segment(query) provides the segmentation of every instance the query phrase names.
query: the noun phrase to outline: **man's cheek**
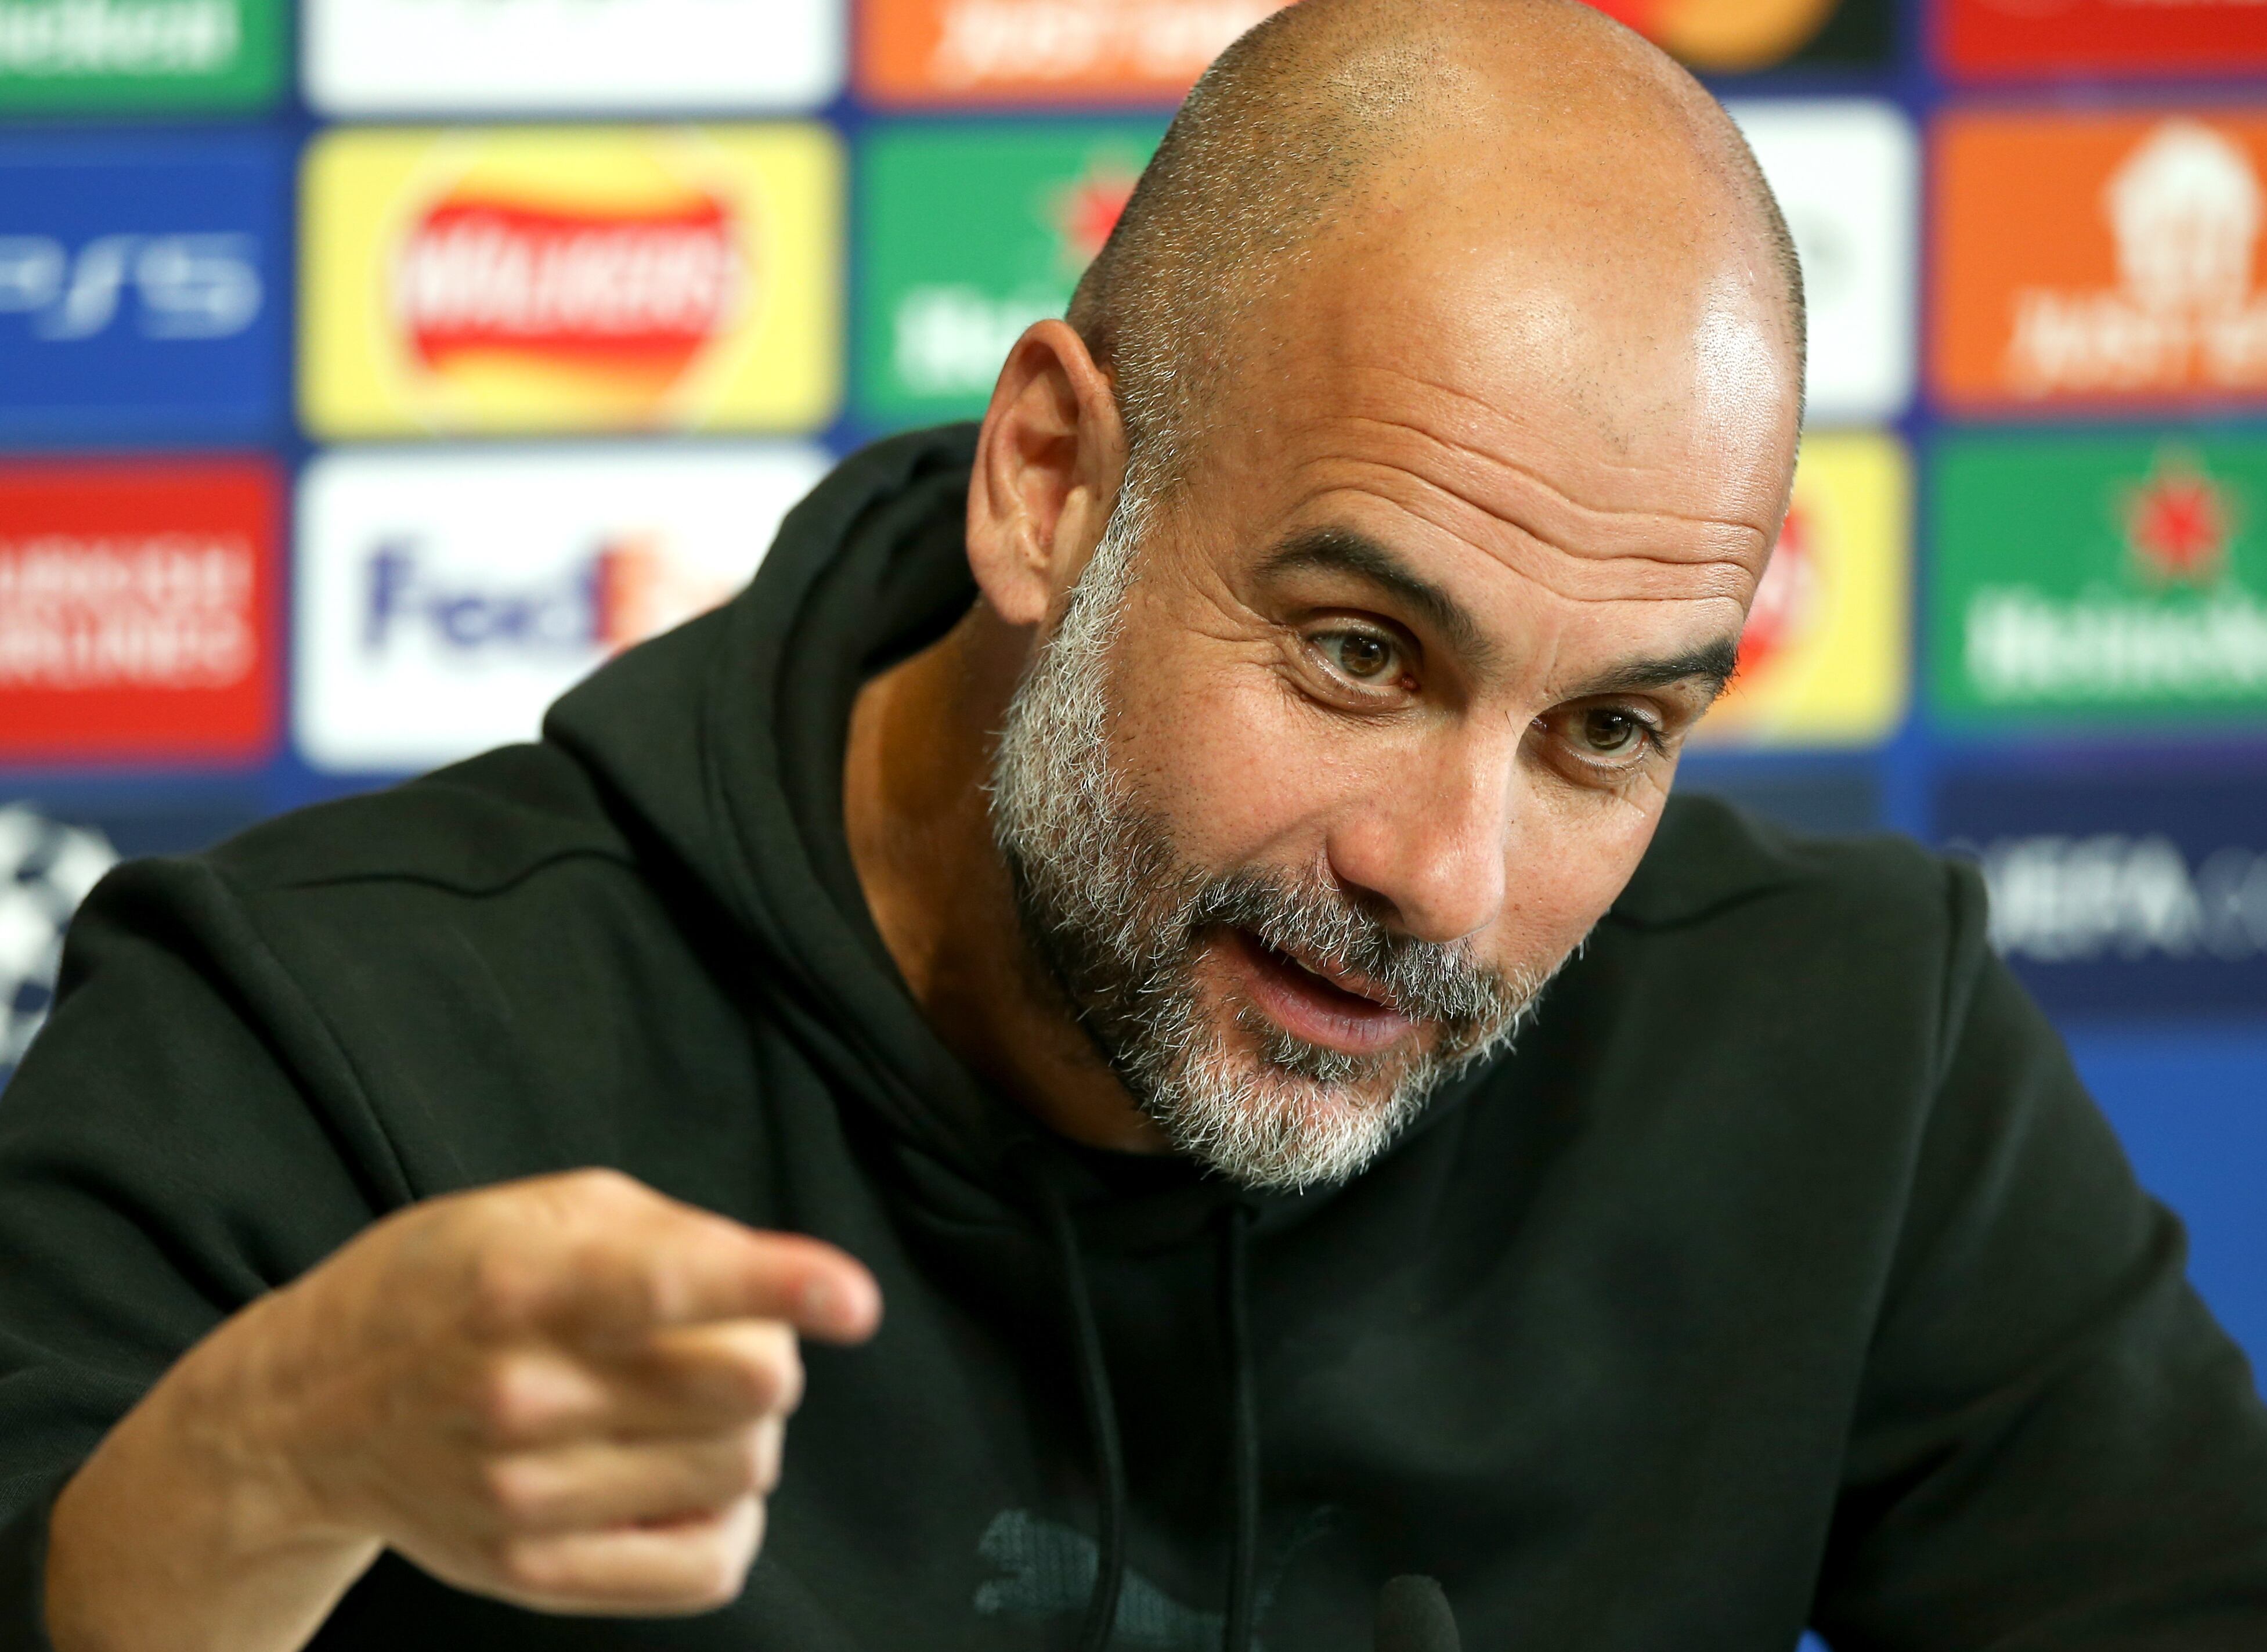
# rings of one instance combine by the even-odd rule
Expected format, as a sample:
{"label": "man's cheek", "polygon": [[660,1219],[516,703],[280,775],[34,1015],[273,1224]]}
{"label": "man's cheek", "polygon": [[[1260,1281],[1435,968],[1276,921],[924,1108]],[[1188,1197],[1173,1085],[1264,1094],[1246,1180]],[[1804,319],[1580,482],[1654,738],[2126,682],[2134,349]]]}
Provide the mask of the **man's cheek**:
{"label": "man's cheek", "polygon": [[1295,859],[1319,851],[1320,833],[1312,846],[1288,846],[1282,841],[1328,815],[1335,791],[1354,782],[1348,771],[1350,733],[1329,730],[1313,709],[1295,703],[1274,672],[1247,669],[1185,672],[1178,692],[1161,697],[1156,709],[1146,716],[1128,705],[1119,723],[1119,755],[1148,804],[1170,818],[1183,851],[1203,863],[1224,866],[1288,848]]}

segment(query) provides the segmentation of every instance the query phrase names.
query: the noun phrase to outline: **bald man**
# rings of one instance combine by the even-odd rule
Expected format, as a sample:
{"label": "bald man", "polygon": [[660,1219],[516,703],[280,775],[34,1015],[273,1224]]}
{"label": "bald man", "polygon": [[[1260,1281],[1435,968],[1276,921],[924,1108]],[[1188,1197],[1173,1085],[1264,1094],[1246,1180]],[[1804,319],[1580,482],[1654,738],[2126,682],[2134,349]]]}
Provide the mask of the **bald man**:
{"label": "bald man", "polygon": [[1016,344],[981,426],[908,436],[854,458],[799,508],[742,598],[610,666],[555,708],[542,740],[107,880],[74,928],[61,1003],[0,1111],[0,1645],[77,1652],[530,1648],[1359,1651],[1389,1579],[1435,1578],[1468,1647],[1552,1652],[1786,1652],[1809,1624],[1845,1652],[2209,1652],[2267,1647],[2267,1425],[2245,1364],[2183,1282],[2177,1226],[2139,1191],[2049,1031],[1986,948],[1977,881],[1905,846],[1799,841],[1669,790],[1683,739],[1720,688],[1786,502],[1801,411],[1801,289],[1782,224],[1738,136],[1705,92],[1629,33],[1562,0],[1304,0],[1232,48],[1191,98],[1071,310]]}

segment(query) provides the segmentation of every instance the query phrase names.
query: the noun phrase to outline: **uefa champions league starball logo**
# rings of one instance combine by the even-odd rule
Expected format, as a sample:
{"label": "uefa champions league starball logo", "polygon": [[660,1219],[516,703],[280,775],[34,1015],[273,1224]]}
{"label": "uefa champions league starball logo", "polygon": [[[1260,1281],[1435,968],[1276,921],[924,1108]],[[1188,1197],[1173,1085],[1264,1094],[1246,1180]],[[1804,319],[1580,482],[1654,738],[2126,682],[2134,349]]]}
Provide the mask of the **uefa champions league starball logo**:
{"label": "uefa champions league starball logo", "polygon": [[19,804],[0,806],[0,1078],[4,1078],[28,1046],[52,1002],[64,929],[80,901],[120,856],[99,831],[62,824]]}

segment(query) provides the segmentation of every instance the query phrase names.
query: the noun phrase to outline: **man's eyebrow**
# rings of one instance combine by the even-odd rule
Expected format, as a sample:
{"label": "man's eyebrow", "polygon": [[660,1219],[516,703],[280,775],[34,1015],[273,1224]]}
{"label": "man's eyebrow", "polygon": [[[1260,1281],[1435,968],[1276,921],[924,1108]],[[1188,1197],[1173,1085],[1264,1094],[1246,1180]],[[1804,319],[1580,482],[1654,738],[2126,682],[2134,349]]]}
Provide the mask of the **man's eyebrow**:
{"label": "man's eyebrow", "polygon": [[1291,537],[1270,555],[1260,569],[1262,577],[1305,569],[1350,575],[1391,594],[1430,624],[1474,667],[1484,669],[1495,662],[1500,651],[1466,608],[1441,587],[1416,574],[1393,550],[1355,531],[1339,526],[1307,530]]}
{"label": "man's eyebrow", "polygon": [[1734,636],[1717,639],[1675,655],[1619,663],[1569,691],[1565,697],[1570,699],[1669,686],[1682,682],[1697,681],[1710,686],[1710,700],[1721,694],[1732,679],[1737,665],[1738,639]]}

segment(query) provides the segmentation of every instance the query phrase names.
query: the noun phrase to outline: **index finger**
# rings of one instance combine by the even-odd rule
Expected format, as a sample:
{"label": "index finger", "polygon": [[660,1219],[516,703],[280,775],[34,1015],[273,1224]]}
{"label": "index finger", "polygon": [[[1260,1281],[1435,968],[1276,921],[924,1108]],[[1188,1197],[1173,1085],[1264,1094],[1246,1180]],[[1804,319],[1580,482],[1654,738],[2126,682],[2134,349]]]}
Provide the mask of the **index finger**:
{"label": "index finger", "polygon": [[882,1310],[878,1287],[865,1267],[833,1245],[803,1235],[754,1230],[708,1213],[672,1205],[594,1236],[577,1249],[547,1320],[559,1331],[579,1340],[603,1344],[640,1341],[657,1328],[753,1318],[782,1322],[804,1335],[833,1343],[856,1343],[873,1334]]}

